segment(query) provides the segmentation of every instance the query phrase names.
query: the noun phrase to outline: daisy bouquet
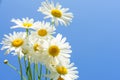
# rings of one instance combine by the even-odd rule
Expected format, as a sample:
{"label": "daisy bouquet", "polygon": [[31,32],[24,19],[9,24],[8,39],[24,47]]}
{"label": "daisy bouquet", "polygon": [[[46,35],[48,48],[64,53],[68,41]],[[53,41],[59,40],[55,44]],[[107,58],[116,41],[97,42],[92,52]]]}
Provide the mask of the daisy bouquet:
{"label": "daisy bouquet", "polygon": [[2,50],[6,49],[6,54],[8,54],[10,53],[14,55],[17,55],[18,59],[19,66],[20,66],[19,70],[11,64],[7,61],[9,60],[4,60],[4,63],[11,67],[12,68],[20,74],[21,80],[77,80],[78,78],[78,74],[77,67],[74,67],[74,63],[71,63],[70,60],[70,55],[72,52],[70,44],[66,41],[66,37],[63,37],[62,34],[59,33],[54,36],[55,34],[56,26],[62,25],[67,26],[69,25],[72,20],[73,16],[74,15],[70,12],[67,12],[70,10],[67,8],[62,8],[62,7],[59,3],[55,4],[54,2],[45,0],[47,1],[42,2],[40,7],[38,8],[38,12],[40,12],[45,15],[44,19],[50,18],[50,22],[40,21],[33,21],[35,20],[31,18],[13,19],[11,20],[15,25],[11,27],[12,29],[15,28],[23,28],[27,31],[23,32],[17,32],[9,33],[8,35],[4,35],[4,37],[1,43],[3,45],[1,49]]}

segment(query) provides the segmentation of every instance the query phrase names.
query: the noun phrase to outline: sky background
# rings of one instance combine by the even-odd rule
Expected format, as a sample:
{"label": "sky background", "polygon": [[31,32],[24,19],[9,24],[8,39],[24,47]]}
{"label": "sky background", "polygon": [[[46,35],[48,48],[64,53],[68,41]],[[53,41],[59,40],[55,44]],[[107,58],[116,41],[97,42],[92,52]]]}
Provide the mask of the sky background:
{"label": "sky background", "polygon": [[[71,44],[73,52],[72,54],[71,61],[75,63],[75,64],[78,68],[80,78],[77,80],[120,80],[120,0],[53,0],[53,1],[58,2],[64,7],[66,8],[70,8],[70,11],[74,14],[74,18],[73,21],[70,26],[66,27],[62,26],[58,26],[57,29],[57,33],[61,33],[65,37],[67,37],[67,41]],[[40,14],[42,13],[37,12],[37,10],[40,5],[41,1],[45,1],[43,0],[2,0],[0,6],[0,41],[2,41],[3,35],[6,34],[10,33],[14,31],[23,31],[23,29],[12,29],[11,31],[10,27],[14,24],[9,21],[13,18],[21,18],[19,19],[26,17],[33,18],[37,21],[38,20],[43,20],[44,15]],[[3,64],[4,59],[8,59],[11,64],[18,67],[17,58],[16,56],[12,56],[11,54],[6,56],[4,53],[6,51],[0,51],[0,80],[20,80],[19,75],[13,70],[6,65]]]}

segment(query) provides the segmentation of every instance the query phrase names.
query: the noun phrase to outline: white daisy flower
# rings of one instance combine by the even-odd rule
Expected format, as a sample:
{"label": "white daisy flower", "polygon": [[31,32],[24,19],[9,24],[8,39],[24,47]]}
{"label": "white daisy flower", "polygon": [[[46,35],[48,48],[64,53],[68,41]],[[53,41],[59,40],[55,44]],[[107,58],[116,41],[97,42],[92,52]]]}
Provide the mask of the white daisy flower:
{"label": "white daisy flower", "polygon": [[27,55],[26,55],[29,59],[30,57],[31,62],[35,63],[42,62],[42,55],[44,52],[44,45],[45,41],[35,38],[34,37],[30,35],[29,38],[29,45],[28,43],[29,47],[29,50]]}
{"label": "white daisy flower", "polygon": [[10,33],[9,35],[5,35],[4,34],[5,38],[3,38],[3,40],[1,44],[3,44],[2,48],[0,49],[2,50],[7,49],[6,52],[8,54],[13,51],[14,51],[14,55],[16,55],[20,56],[20,57],[24,55],[22,52],[22,47],[26,45],[26,39],[25,41],[26,35],[26,33],[22,32],[13,32],[13,34]]}
{"label": "white daisy flower", "polygon": [[46,76],[50,78],[50,79],[57,80],[77,80],[79,76],[78,77],[78,73],[77,69],[76,71],[77,67],[74,67],[74,63],[69,64],[71,63],[69,62],[63,65],[56,65],[58,66],[54,67],[54,69],[55,70],[51,71],[51,74]]}
{"label": "white daisy flower", "polygon": [[28,28],[34,29],[35,26],[37,26],[37,22],[34,22],[34,19],[31,18],[30,20],[27,16],[27,18],[22,18],[22,20],[18,19],[12,19],[11,22],[13,22],[17,25],[10,27],[13,28],[21,28],[30,29]]}
{"label": "white daisy flower", "polygon": [[38,24],[35,28],[36,31],[35,31],[30,34],[36,38],[43,39],[47,39],[52,38],[52,34],[56,33],[54,31],[56,30],[54,26],[53,26],[49,24],[51,23],[47,22],[42,21],[44,22],[40,22],[36,23]]}
{"label": "white daisy flower", "polygon": [[60,34],[59,33],[56,37],[51,40],[50,40],[48,44],[47,43],[45,47],[46,51],[46,55],[45,53],[43,58],[45,65],[50,64],[54,65],[62,63],[69,60],[70,56],[70,54],[72,51],[70,49],[71,47],[67,41],[66,43],[66,38],[62,38],[62,35]]}
{"label": "white daisy flower", "polygon": [[38,11],[41,12],[46,15],[45,18],[46,19],[47,18],[51,18],[52,19],[52,23],[53,22],[57,25],[60,23],[62,26],[64,23],[65,26],[69,25],[72,20],[73,16],[73,14],[69,12],[68,13],[69,9],[67,8],[62,8],[62,6],[58,3],[55,5],[52,1],[50,2],[47,0],[44,2],[43,1],[41,5],[43,6],[39,7]]}

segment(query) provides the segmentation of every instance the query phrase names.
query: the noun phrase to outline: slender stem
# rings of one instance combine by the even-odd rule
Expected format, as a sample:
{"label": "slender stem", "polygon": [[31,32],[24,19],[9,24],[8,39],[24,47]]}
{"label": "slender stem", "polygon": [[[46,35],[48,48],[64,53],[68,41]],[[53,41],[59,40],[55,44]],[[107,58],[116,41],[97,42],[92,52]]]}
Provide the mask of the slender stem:
{"label": "slender stem", "polygon": [[26,29],[26,32],[28,38],[29,33],[29,29]]}
{"label": "slender stem", "polygon": [[[9,63],[6,64],[14,70],[21,75],[20,71],[15,67]],[[27,79],[23,76],[22,76],[24,80],[25,80]]]}
{"label": "slender stem", "polygon": [[[48,73],[48,69],[46,67],[46,76]],[[45,80],[47,80],[47,77],[45,77]]]}
{"label": "slender stem", "polygon": [[[29,59],[28,60],[28,67],[25,59],[25,58],[24,56],[24,60],[26,71],[26,73],[28,80],[32,80],[32,77],[30,69],[31,69]],[[28,39],[29,33],[29,29],[26,29],[26,34]]]}
{"label": "slender stem", "polygon": [[11,66],[11,68],[19,73],[20,73],[18,69],[17,69],[12,65],[8,63],[7,64],[10,68]]}
{"label": "slender stem", "polygon": [[51,24],[53,27],[55,23],[55,21],[52,21]]}
{"label": "slender stem", "polygon": [[35,63],[35,77],[38,76],[37,79],[38,80],[40,80],[39,77],[38,65],[38,63]]}
{"label": "slender stem", "polygon": [[31,79],[32,80],[32,74],[31,67],[29,59],[28,60],[28,66],[29,72],[29,76]]}
{"label": "slender stem", "polygon": [[35,79],[39,80],[36,78],[37,75],[38,77],[38,64],[35,63],[35,78]]}
{"label": "slender stem", "polygon": [[28,74],[27,68],[26,57],[24,55],[24,64],[26,72],[27,79],[29,79]]}
{"label": "slender stem", "polygon": [[20,72],[21,80],[23,80],[23,76],[22,78],[23,74],[22,70],[22,66],[19,55],[18,58],[18,60],[20,68]]}
{"label": "slender stem", "polygon": [[38,64],[35,64],[35,71],[38,75]]}
{"label": "slender stem", "polygon": [[53,21],[51,22],[52,28],[53,29],[54,29],[55,21]]}
{"label": "slender stem", "polygon": [[41,80],[42,74],[42,64],[40,64],[40,73],[39,80]]}
{"label": "slender stem", "polygon": [[27,65],[25,56],[24,55],[24,60],[25,70],[27,67]]}
{"label": "slender stem", "polygon": [[37,80],[40,80],[40,77],[38,69],[39,70],[38,68],[38,64],[36,64],[36,70],[37,76]]}
{"label": "slender stem", "polygon": [[35,73],[36,69],[35,68],[36,66],[34,62],[33,69],[33,80],[35,80],[36,72]]}

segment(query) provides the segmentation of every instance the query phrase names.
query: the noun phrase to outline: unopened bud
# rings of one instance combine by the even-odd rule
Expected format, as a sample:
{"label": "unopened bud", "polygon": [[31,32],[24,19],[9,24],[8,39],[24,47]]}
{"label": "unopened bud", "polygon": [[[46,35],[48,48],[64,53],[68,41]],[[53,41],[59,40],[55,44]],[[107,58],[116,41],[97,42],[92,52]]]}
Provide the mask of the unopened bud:
{"label": "unopened bud", "polygon": [[8,62],[7,58],[5,61],[4,59],[4,64],[7,64]]}

